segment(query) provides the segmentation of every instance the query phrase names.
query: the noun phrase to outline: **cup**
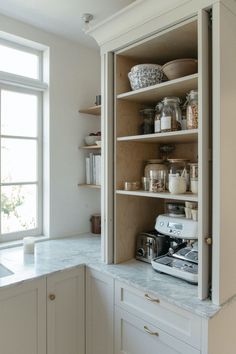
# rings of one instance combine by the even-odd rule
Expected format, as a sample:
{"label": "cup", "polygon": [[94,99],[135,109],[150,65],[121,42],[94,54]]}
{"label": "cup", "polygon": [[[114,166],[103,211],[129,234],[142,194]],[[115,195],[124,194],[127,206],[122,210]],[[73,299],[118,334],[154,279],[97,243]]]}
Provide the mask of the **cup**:
{"label": "cup", "polygon": [[193,194],[197,194],[198,192],[198,179],[191,178],[190,185],[190,189]]}
{"label": "cup", "polygon": [[192,219],[192,215],[191,211],[193,211],[189,208],[185,207],[185,213],[186,219]]}
{"label": "cup", "polygon": [[185,207],[188,208],[193,209],[197,209],[197,203],[195,202],[187,202],[186,200],[185,205]]}
{"label": "cup", "polygon": [[195,222],[196,221],[198,220],[198,210],[197,209],[193,209],[191,210],[192,218]]}

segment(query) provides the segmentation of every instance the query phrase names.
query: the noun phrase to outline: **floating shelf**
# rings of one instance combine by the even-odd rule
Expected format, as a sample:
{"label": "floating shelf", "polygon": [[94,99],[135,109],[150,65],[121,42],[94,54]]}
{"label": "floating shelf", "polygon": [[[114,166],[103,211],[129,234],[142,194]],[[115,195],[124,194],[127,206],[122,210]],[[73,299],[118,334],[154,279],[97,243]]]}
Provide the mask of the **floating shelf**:
{"label": "floating shelf", "polygon": [[100,185],[86,184],[78,184],[78,187],[86,188],[95,189],[101,189],[101,186]]}
{"label": "floating shelf", "polygon": [[198,74],[194,74],[188,76],[173,80],[162,83],[144,88],[137,90],[124,93],[117,95],[117,99],[119,99],[137,102],[146,103],[155,103],[159,100],[166,96],[175,96],[180,97],[185,96],[188,91],[198,88]]}
{"label": "floating shelf", "polygon": [[101,146],[97,145],[90,145],[88,146],[82,146],[78,147],[81,149],[90,150],[94,150],[97,149],[95,150],[101,149]]}
{"label": "floating shelf", "polygon": [[197,142],[198,140],[198,129],[194,129],[192,130],[187,130],[179,131],[164,133],[149,134],[132,136],[118,137],[117,140],[119,142],[125,142],[130,141],[135,142],[156,143],[188,143]]}
{"label": "floating shelf", "polygon": [[188,193],[181,194],[175,195],[176,194],[171,194],[168,192],[156,193],[138,190],[139,191],[130,191],[120,190],[116,190],[116,194],[125,195],[135,196],[144,197],[158,198],[163,199],[178,200],[185,201],[196,202],[198,201],[198,197],[196,194]]}
{"label": "floating shelf", "polygon": [[98,106],[94,106],[87,108],[79,110],[80,113],[90,114],[91,115],[100,116],[101,114],[101,105],[96,105]]}

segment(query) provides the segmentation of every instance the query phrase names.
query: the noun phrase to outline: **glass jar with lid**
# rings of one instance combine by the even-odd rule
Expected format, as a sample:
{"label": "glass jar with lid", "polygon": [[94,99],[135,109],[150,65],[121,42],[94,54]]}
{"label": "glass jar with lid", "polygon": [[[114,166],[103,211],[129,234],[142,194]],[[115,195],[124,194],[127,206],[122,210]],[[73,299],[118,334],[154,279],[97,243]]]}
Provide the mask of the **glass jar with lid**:
{"label": "glass jar with lid", "polygon": [[161,132],[167,132],[181,130],[181,122],[182,118],[180,106],[180,99],[177,97],[165,97],[163,100],[163,106],[161,112]]}
{"label": "glass jar with lid", "polygon": [[145,108],[139,112],[143,117],[143,122],[140,127],[140,133],[143,134],[150,134],[154,133],[154,122],[155,110],[152,108]]}
{"label": "glass jar with lid", "polygon": [[187,96],[187,102],[186,113],[187,125],[187,129],[197,129],[198,127],[198,91],[194,90],[191,90]]}
{"label": "glass jar with lid", "polygon": [[167,160],[169,165],[168,166],[169,173],[170,175],[174,175],[179,174],[177,175],[181,176],[185,169],[185,176],[187,185],[187,189],[188,191],[190,187],[190,183],[189,166],[189,160],[187,159],[169,159]]}
{"label": "glass jar with lid", "polygon": [[161,111],[163,106],[162,102],[160,102],[156,105],[155,112],[154,128],[154,132],[156,133],[160,133],[161,131]]}
{"label": "glass jar with lid", "polygon": [[145,167],[144,172],[145,177],[149,179],[149,191],[154,192],[161,192],[166,190],[166,184],[168,173],[168,168],[166,164],[160,159],[151,159],[153,160],[148,160]]}

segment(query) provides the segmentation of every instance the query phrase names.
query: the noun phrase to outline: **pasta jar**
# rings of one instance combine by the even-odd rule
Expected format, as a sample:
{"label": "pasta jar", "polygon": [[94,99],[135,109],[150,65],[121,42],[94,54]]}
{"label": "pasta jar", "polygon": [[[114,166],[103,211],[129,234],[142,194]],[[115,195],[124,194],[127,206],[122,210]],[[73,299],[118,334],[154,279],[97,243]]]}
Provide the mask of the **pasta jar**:
{"label": "pasta jar", "polygon": [[198,127],[198,91],[194,90],[191,90],[187,96],[187,100],[188,102],[186,110],[187,128],[188,129],[197,129]]}
{"label": "pasta jar", "polygon": [[161,112],[161,132],[167,132],[181,130],[181,123],[182,119],[180,105],[180,99],[177,97],[165,97],[163,100],[163,106]]}

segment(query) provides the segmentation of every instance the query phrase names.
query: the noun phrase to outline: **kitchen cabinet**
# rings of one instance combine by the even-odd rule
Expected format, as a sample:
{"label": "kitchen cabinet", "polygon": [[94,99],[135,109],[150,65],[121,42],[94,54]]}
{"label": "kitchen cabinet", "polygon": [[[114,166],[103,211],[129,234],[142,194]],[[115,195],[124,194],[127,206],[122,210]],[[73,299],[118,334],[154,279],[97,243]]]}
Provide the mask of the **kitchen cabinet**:
{"label": "kitchen cabinet", "polygon": [[47,354],[85,354],[85,308],[84,304],[85,298],[85,288],[84,267],[66,270],[51,275],[47,277]]}
{"label": "kitchen cabinet", "polygon": [[103,274],[97,271],[87,268],[86,271],[86,354],[113,354],[113,313],[114,303],[113,299],[114,295],[114,280],[110,277]]}
{"label": "kitchen cabinet", "polygon": [[0,352],[3,354],[11,354],[15,353],[20,354],[46,354],[46,278],[38,280],[29,281],[8,287],[0,289]]}
{"label": "kitchen cabinet", "polygon": [[128,312],[116,307],[115,314],[115,354],[142,354],[147,352],[151,354],[161,353],[170,354],[200,354],[200,351],[190,346],[189,346],[155,326],[133,315]]}

